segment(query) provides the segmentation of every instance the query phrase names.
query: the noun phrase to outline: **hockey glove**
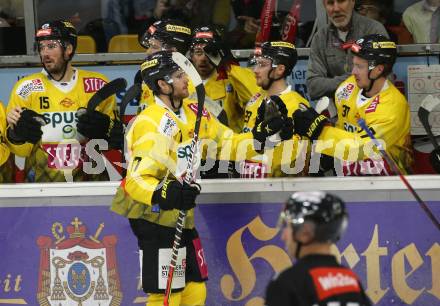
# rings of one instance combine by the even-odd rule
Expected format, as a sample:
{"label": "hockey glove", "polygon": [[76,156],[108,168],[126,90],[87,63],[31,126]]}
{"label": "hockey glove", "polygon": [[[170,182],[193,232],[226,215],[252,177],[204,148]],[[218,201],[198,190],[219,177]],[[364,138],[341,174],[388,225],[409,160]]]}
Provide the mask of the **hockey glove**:
{"label": "hockey glove", "polygon": [[440,174],[440,149],[434,149],[430,154],[430,158],[431,164],[433,168],[436,172]]}
{"label": "hockey glove", "polygon": [[284,120],[280,115],[269,120],[265,120],[261,122],[252,129],[252,133],[255,140],[259,141],[260,143],[264,143],[268,137],[280,131],[285,123],[285,118]]}
{"label": "hockey glove", "polygon": [[318,114],[313,108],[308,107],[303,104],[300,104],[300,109],[296,110],[293,115],[294,133],[299,135],[303,137],[305,136],[312,140],[317,140],[324,127],[328,122],[328,118],[326,116]]}
{"label": "hockey glove", "polygon": [[159,204],[159,207],[164,210],[169,210],[174,209],[187,211],[195,207],[195,202],[196,198],[200,193],[201,187],[196,183],[192,183],[191,185],[186,183],[181,184],[178,180],[168,179],[163,182],[162,187],[153,193],[153,202]]}
{"label": "hockey glove", "polygon": [[113,123],[113,127],[111,128],[108,142],[109,144],[109,149],[123,150],[124,146],[124,139],[125,135],[124,132],[124,128],[122,122],[118,120],[114,120]]}
{"label": "hockey glove", "polygon": [[219,41],[214,40],[210,42],[204,47],[204,49],[205,53],[209,60],[210,60],[211,64],[217,68],[224,65],[229,63],[235,61],[235,59],[230,49],[224,43]]}
{"label": "hockey glove", "polygon": [[108,139],[108,136],[110,124],[110,118],[109,116],[98,111],[88,112],[81,112],[79,109],[78,116],[77,129],[79,133],[86,137],[90,139]]}
{"label": "hockey glove", "polygon": [[8,129],[8,138],[14,143],[18,143],[29,142],[35,144],[41,139],[43,133],[41,127],[46,124],[43,116],[39,114],[32,110],[26,109],[21,112],[20,117],[17,123],[14,128]]}

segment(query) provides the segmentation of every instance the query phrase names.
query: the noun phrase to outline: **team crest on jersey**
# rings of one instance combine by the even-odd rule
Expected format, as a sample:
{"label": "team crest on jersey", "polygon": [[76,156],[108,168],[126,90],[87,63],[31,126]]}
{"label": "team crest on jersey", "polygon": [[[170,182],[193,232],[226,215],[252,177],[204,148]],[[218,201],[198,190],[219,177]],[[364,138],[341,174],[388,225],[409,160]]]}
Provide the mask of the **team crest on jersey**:
{"label": "team crest on jersey", "polygon": [[354,88],[355,88],[354,84],[350,83],[347,84],[347,85],[338,90],[336,94],[337,100],[347,100],[350,96],[352,93]]}
{"label": "team crest on jersey", "polygon": [[375,112],[378,105],[380,101],[379,95],[377,96],[376,96],[367,108],[366,107],[365,113],[368,113]]}
{"label": "team crest on jersey", "polygon": [[102,88],[107,82],[100,78],[91,77],[89,78],[83,78],[84,91],[87,93],[90,93],[95,92]]}
{"label": "team crest on jersey", "polygon": [[51,230],[53,237],[45,236],[38,236],[37,243],[41,253],[38,281],[38,290],[37,297],[39,305],[63,306],[72,305],[93,306],[97,305],[108,306],[121,306],[122,294],[117,268],[115,248],[118,237],[113,235],[105,236],[99,241],[99,236],[104,226],[103,222],[99,225],[94,235],[86,239],[87,228],[77,217],[67,226],[66,233],[70,235],[67,239],[62,223],[57,222],[53,224]]}
{"label": "team crest on jersey", "polygon": [[[190,102],[189,107],[197,116],[198,108],[198,104],[196,103],[191,103]],[[203,108],[202,112],[202,116],[205,117],[209,119],[210,117],[210,115],[206,108]]]}
{"label": "team crest on jersey", "polygon": [[32,92],[44,92],[44,87],[43,83],[41,79],[34,79],[30,80],[27,80],[22,83],[21,84],[17,89],[16,92],[17,95],[24,99],[27,99]]}
{"label": "team crest on jersey", "polygon": [[231,93],[233,90],[233,86],[231,84],[227,84],[226,87],[226,92]]}
{"label": "team crest on jersey", "polygon": [[169,137],[170,137],[174,136],[177,132],[178,130],[176,121],[175,121],[169,113],[165,113],[160,122],[159,127],[159,132]]}
{"label": "team crest on jersey", "polygon": [[261,93],[256,93],[247,103],[246,107],[248,107],[255,103],[261,95]]}
{"label": "team crest on jersey", "polygon": [[72,106],[76,104],[75,102],[70,99],[66,97],[67,98],[65,98],[61,101],[58,103],[62,106],[66,108],[70,108]]}

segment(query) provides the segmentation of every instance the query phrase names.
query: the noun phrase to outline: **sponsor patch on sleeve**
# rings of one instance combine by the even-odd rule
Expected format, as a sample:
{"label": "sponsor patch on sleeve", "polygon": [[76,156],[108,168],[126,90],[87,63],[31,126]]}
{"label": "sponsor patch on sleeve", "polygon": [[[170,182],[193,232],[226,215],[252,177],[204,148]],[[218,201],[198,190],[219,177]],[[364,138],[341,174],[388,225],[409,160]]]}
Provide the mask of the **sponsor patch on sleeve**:
{"label": "sponsor patch on sleeve", "polygon": [[43,83],[41,79],[34,79],[30,80],[27,80],[22,82],[18,87],[15,93],[23,99],[27,99],[33,91],[34,92],[42,92],[44,91],[44,87]]}
{"label": "sponsor patch on sleeve", "polygon": [[350,96],[352,93],[354,88],[355,88],[354,84],[350,83],[348,83],[348,84],[338,89],[336,93],[337,100],[347,100]]}
{"label": "sponsor patch on sleeve", "polygon": [[318,297],[320,301],[332,296],[348,293],[357,293],[361,291],[358,280],[354,272],[350,270],[345,268],[333,267],[323,267],[321,268],[315,268],[310,270],[310,274],[315,285],[317,292]]}
{"label": "sponsor patch on sleeve", "polygon": [[169,113],[165,113],[162,117],[159,126],[159,132],[169,137],[171,137],[175,135],[176,132],[177,134],[178,129],[176,121],[173,119]]}
{"label": "sponsor patch on sleeve", "polygon": [[84,91],[87,93],[90,93],[95,92],[102,88],[107,82],[100,78],[92,77],[88,78],[83,78]]}

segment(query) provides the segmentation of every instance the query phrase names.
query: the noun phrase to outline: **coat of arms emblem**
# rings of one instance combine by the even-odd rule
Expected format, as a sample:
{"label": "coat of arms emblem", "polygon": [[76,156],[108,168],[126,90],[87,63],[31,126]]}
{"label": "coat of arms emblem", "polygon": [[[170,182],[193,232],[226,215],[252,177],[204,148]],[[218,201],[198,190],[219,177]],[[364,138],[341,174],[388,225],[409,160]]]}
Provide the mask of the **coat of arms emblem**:
{"label": "coat of arms emblem", "polygon": [[57,222],[53,224],[52,229],[53,238],[48,236],[41,236],[36,240],[40,250],[40,262],[37,299],[41,306],[65,306],[69,305],[82,306],[117,306],[121,305],[122,295],[117,268],[115,247],[117,242],[117,237],[113,235],[105,236],[100,240],[98,238],[105,224],[100,224],[94,236],[86,236],[87,228],[76,216],[71,224],[65,228],[69,238],[64,235],[63,225]]}

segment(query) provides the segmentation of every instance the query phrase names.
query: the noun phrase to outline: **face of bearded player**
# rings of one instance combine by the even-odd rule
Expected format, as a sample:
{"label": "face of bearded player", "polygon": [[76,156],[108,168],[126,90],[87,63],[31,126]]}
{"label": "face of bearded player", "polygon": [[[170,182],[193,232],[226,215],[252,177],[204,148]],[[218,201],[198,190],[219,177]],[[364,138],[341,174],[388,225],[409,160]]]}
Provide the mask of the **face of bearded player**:
{"label": "face of bearded player", "polygon": [[191,60],[202,79],[207,79],[212,73],[215,67],[211,64],[203,49],[205,45],[204,44],[195,45],[191,53]]}
{"label": "face of bearded player", "polygon": [[38,43],[38,48],[42,63],[50,74],[56,78],[64,73],[65,66],[73,49],[71,44],[68,44],[66,50],[62,47],[60,40],[44,40]]}

